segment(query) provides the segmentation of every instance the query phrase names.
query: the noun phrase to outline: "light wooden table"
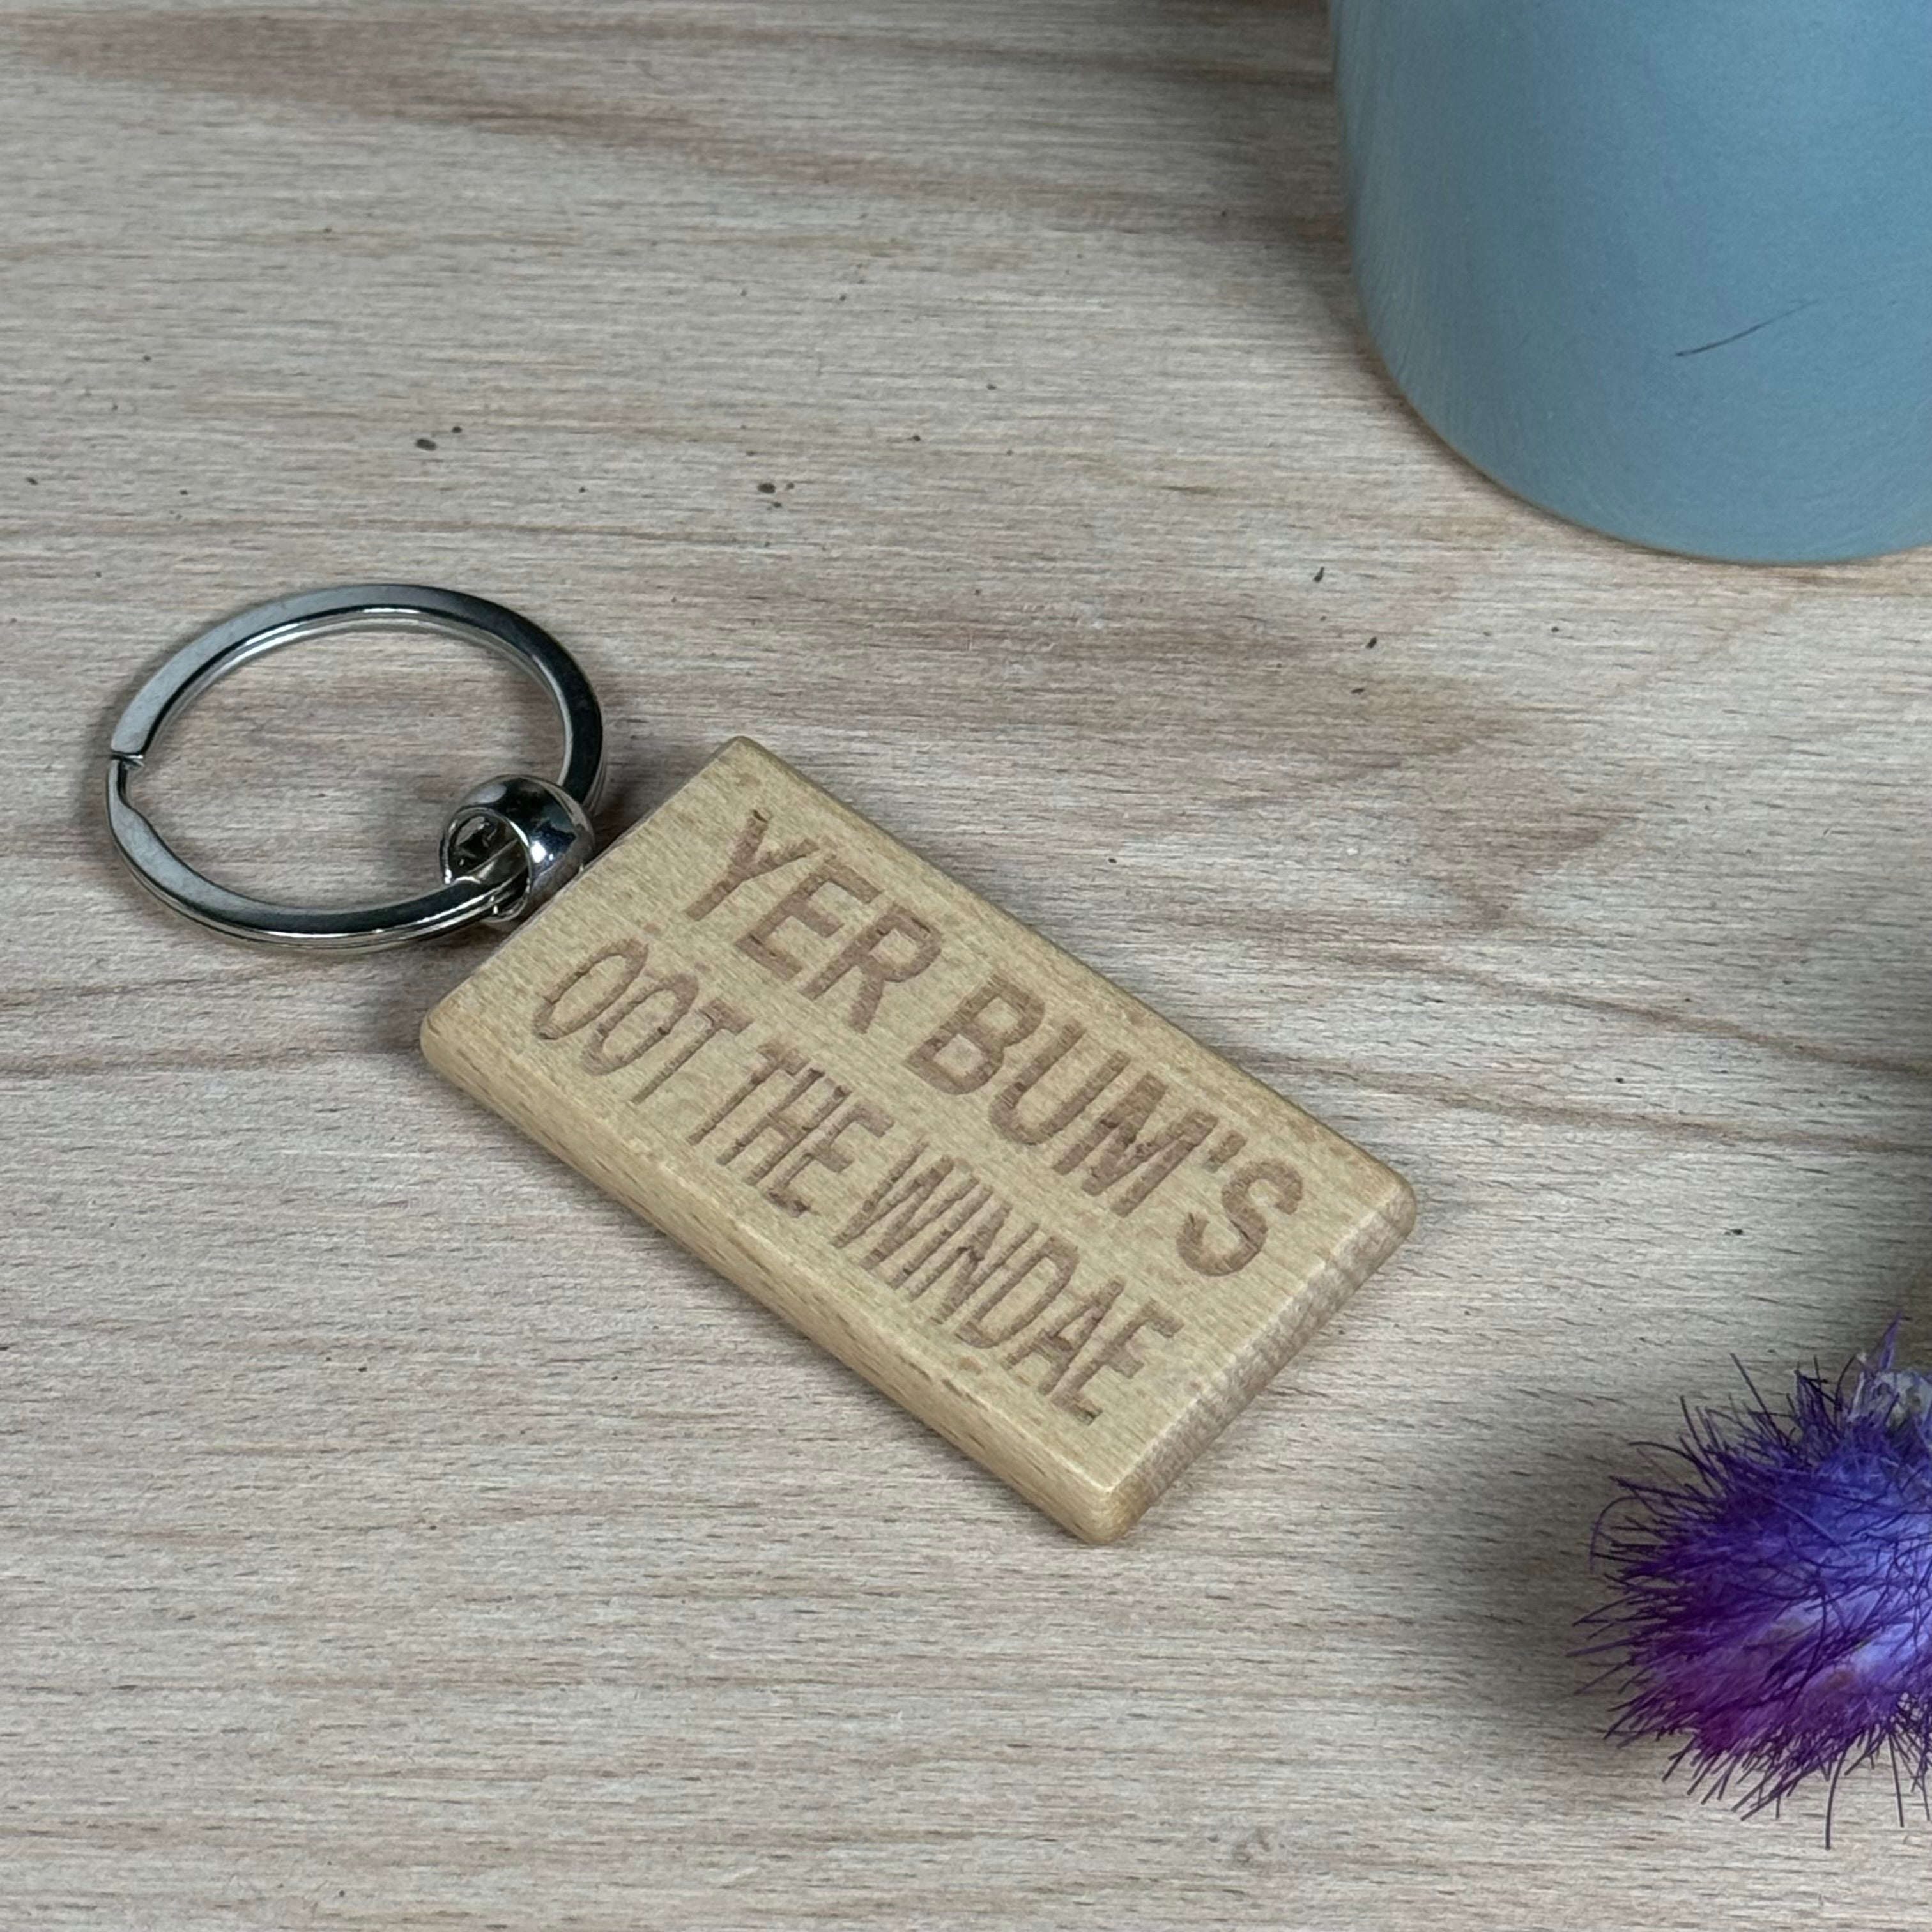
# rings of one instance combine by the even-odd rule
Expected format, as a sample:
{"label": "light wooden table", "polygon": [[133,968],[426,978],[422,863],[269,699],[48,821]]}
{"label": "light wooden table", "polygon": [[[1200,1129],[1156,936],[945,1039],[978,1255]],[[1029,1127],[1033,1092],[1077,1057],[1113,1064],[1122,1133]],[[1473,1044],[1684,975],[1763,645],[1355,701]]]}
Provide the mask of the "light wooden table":
{"label": "light wooden table", "polygon": [[[1932,1827],[1898,1828],[1882,1774],[1846,1788],[1828,1854],[1819,1802],[1748,1823],[1658,1783],[1662,1753],[1610,1750],[1570,1649],[1593,1516],[1676,1402],[1869,1341],[1932,1260],[1932,558],[1816,572],[1742,571],[1652,557],[1566,529],[1502,496],[1431,442],[1374,372],[1350,315],[1319,7],[1154,0],[683,0],[8,4],[0,9],[0,1045],[8,1183],[0,1234],[0,1922],[54,1928],[1899,1928],[1919,1910]],[[230,950],[148,908],[110,862],[95,796],[107,721],[165,647],[218,612],[286,588],[380,574],[452,583],[524,607],[580,652],[612,707],[622,821],[746,730],[1408,1174],[1423,1202],[1414,1241],[1122,1546],[1081,1547],[837,1366],[429,1074],[413,1032],[476,947],[332,964]],[[163,806],[190,850],[256,885],[398,886],[422,877],[445,802],[544,738],[509,676],[453,650],[369,640],[270,662],[220,694],[180,736]]]}

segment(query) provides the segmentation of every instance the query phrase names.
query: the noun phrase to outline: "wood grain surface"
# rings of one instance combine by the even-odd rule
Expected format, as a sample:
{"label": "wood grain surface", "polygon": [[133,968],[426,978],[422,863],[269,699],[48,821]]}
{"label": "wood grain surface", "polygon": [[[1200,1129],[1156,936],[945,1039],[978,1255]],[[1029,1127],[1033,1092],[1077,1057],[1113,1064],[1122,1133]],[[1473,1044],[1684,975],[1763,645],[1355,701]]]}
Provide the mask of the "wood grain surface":
{"label": "wood grain surface", "polygon": [[[1748,1822],[1660,1783],[1663,1753],[1610,1750],[1572,1647],[1594,1514],[1678,1400],[1860,1347],[1902,1306],[1925,1353],[1932,1240],[1932,559],[1783,572],[1685,563],[1582,536],[1508,500],[1432,442],[1373,370],[1347,296],[1322,15],[1312,0],[788,0],[0,6],[1,1052],[8,1190],[0,1219],[0,1922],[37,1928],[1896,1928],[1912,1922],[1932,1830],[1870,1776],[1842,1790],[1829,1852],[1821,1799]],[[620,828],[742,730],[1411,1178],[1418,1233],[1124,1542],[1079,1546],[752,1303],[433,1076],[414,1034],[488,942],[340,964],[232,951],[152,908],[111,863],[96,798],[109,722],[166,646],[218,614],[284,589],[374,576],[448,582],[525,608],[580,654],[611,708]],[[151,796],[184,847],[241,884],[340,892],[424,879],[446,803],[544,740],[511,674],[430,642],[364,639],[252,668],[190,720]]]}

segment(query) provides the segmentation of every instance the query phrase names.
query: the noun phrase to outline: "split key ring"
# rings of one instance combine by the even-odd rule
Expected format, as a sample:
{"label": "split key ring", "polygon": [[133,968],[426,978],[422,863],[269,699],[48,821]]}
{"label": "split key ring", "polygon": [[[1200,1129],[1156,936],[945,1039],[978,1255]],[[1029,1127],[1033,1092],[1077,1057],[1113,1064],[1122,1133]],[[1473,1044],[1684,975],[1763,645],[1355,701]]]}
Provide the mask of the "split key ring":
{"label": "split key ring", "polygon": [[[106,776],[107,821],[119,851],[140,884],[179,914],[238,940],[320,951],[364,952],[397,946],[480,922],[500,928],[518,922],[560,890],[590,860],[595,843],[589,820],[603,776],[604,730],[600,705],[580,666],[548,632],[504,606],[464,593],[421,586],[364,583],[301,592],[255,606],[214,626],[176,652],[142,686],[123,712],[110,740]],[[339,908],[275,902],[240,894],[210,879],[176,854],[129,798],[129,786],[172,723],[216,682],[257,657],[301,641],[374,624],[429,630],[488,648],[530,676],[548,696],[562,726],[562,767],[554,783],[524,773],[493,778],[470,793],[453,808],[441,837],[442,886],[405,900]]]}

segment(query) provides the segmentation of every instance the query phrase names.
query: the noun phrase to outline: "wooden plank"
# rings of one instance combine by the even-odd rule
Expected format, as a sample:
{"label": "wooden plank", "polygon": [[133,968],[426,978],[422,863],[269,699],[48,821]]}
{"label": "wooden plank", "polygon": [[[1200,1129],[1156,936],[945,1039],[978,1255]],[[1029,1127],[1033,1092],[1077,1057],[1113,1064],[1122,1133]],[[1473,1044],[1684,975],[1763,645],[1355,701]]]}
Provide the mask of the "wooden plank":
{"label": "wooden plank", "polygon": [[1120,1536],[1408,1232],[1414,1198],[1400,1178],[898,843],[748,740],[736,740],[428,1016],[422,1040],[431,1063],[816,1340],[1081,1537],[1104,1542]]}
{"label": "wooden plank", "polygon": [[[1594,1600],[1590,1525],[1677,1405],[1867,1346],[1902,1305],[1920,1360],[1932,1334],[1932,554],[1824,570],[1737,570],[1633,552],[1526,509],[1447,454],[1376,371],[1349,302],[1322,0],[25,0],[0,9],[1,566],[0,1013],[0,1921],[43,1932],[556,1932],[1443,1928],[1900,1926],[1932,1831],[1880,1766],[1841,1784],[1828,1855],[1820,1792],[1748,1826],[1658,1781],[1668,1751],[1606,1750],[1573,1622]],[[122,877],[98,820],[99,754],[118,706],[172,641],[266,594],[382,572],[478,590],[528,610],[581,656],[611,714],[614,837],[741,728],[1410,1176],[1420,1228],[1120,1545],[1082,1546],[422,1062],[420,1019],[494,941],[333,963],[246,954],[169,921]],[[346,638],[254,668],[209,694],[142,783],[162,827],[236,884],[352,898],[422,886],[448,803],[491,771],[548,766],[542,700],[506,666],[433,641]]]}

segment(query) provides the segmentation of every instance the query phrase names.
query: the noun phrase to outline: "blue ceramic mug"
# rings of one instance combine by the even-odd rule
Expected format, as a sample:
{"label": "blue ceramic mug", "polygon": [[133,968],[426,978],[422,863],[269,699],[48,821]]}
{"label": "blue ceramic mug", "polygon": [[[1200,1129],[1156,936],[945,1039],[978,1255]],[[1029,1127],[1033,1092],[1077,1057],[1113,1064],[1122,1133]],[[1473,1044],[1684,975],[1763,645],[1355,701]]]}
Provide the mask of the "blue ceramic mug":
{"label": "blue ceramic mug", "polygon": [[1371,331],[1391,373],[1423,416],[1462,454],[1513,490],[1576,522],[1656,548],[1746,561],[1822,561],[1869,555],[1932,542],[1932,0],[1330,0],[1357,284]]}

